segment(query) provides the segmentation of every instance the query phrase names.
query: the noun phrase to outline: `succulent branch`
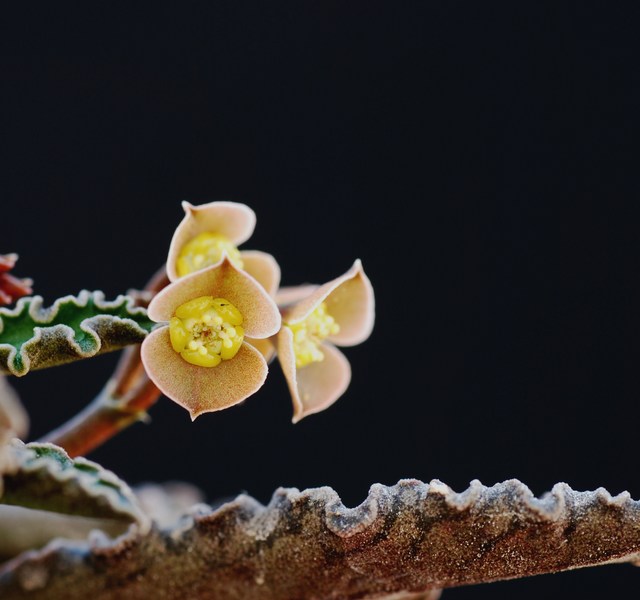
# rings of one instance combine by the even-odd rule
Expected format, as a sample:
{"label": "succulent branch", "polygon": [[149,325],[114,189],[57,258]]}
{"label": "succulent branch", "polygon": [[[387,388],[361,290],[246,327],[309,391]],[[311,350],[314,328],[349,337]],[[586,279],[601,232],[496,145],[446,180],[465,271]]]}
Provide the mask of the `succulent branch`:
{"label": "succulent branch", "polygon": [[69,421],[42,437],[42,442],[49,442],[61,446],[72,457],[80,456],[88,453],[124,429],[136,422],[146,420],[148,410],[162,394],[148,377],[142,366],[139,347],[130,347],[125,349],[114,374],[91,404]]}
{"label": "succulent branch", "polygon": [[[41,441],[49,442],[63,447],[71,457],[87,454],[122,430],[134,423],[146,419],[148,410],[162,394],[148,376],[141,362],[140,348],[130,346],[124,349],[113,375],[107,382],[93,402],[70,420],[44,436]],[[143,290],[128,290],[127,295],[136,306],[146,309],[151,299],[169,283],[164,266],[152,276]]]}
{"label": "succulent branch", "polygon": [[[39,551],[25,553],[0,572],[0,593],[3,598],[18,599],[29,588],[31,599],[50,598],[63,591],[70,600],[90,597],[96,600],[126,598],[233,598],[273,600],[348,598],[413,598],[442,588],[528,576],[614,562],[636,561],[640,556],[640,502],[632,500],[627,493],[612,497],[605,489],[579,493],[562,483],[556,484],[551,492],[537,499],[526,486],[514,479],[487,488],[475,480],[465,492],[457,493],[437,480],[427,484],[414,480],[404,480],[391,487],[375,484],[364,502],[356,508],[346,508],[332,489],[278,489],[267,507],[244,495],[216,510],[198,504],[171,527],[131,533],[111,543],[56,541]],[[46,588],[39,591],[36,579],[48,582]]]}

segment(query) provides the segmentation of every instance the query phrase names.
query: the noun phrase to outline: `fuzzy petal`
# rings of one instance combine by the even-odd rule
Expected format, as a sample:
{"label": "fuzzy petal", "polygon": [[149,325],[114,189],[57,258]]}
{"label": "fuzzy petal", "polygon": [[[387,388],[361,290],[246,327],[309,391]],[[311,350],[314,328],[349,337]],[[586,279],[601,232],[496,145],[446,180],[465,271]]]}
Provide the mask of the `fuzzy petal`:
{"label": "fuzzy petal", "polygon": [[272,361],[275,355],[276,349],[272,339],[266,339],[246,338],[246,336],[244,340],[260,352],[268,363]]}
{"label": "fuzzy petal", "polygon": [[275,297],[280,282],[281,272],[279,265],[273,256],[265,252],[248,250],[240,253],[244,265],[243,269],[258,281],[265,289],[271,297]]}
{"label": "fuzzy petal", "polygon": [[327,306],[327,310],[340,326],[340,332],[327,338],[331,342],[341,346],[350,346],[358,344],[367,339],[371,333],[375,317],[375,304],[373,288],[362,267],[361,261],[357,259],[351,269],[341,276],[319,287],[308,296],[284,312],[283,318],[285,322],[294,324],[303,320],[324,301]]}
{"label": "fuzzy petal", "polygon": [[322,350],[325,356],[323,361],[312,363],[300,369],[296,369],[293,347],[293,335],[289,327],[283,327],[277,337],[277,348],[279,360],[290,390],[294,409],[293,423],[296,423],[306,416],[325,410],[339,398],[346,391],[351,379],[351,370],[349,362],[339,350],[329,344],[322,344]]}
{"label": "fuzzy petal", "polygon": [[316,284],[304,284],[296,286],[287,286],[279,288],[275,296],[277,305],[283,308],[289,307],[294,304],[301,301],[315,291],[319,286]]}
{"label": "fuzzy petal", "polygon": [[245,272],[236,268],[225,255],[221,262],[181,278],[161,290],[151,301],[148,308],[149,317],[156,322],[169,321],[179,306],[192,299],[205,295],[225,298],[237,307],[244,319],[243,326],[246,337],[259,338],[266,338],[275,334],[280,328],[281,318],[276,304],[263,287],[252,277]]}
{"label": "fuzzy petal", "polygon": [[236,405],[257,391],[263,385],[269,368],[259,351],[244,342],[235,357],[212,368],[199,367],[188,363],[171,348],[168,326],[153,331],[144,341],[141,350],[141,357],[147,373],[156,386],[168,397],[188,410],[193,420],[201,414],[221,410]]}
{"label": "fuzzy petal", "polygon": [[195,206],[186,201],[181,204],[186,212],[185,216],[175,231],[170,244],[169,253],[167,261],[167,275],[171,281],[177,281],[176,262],[182,247],[192,239],[203,232],[210,232],[224,235],[237,246],[249,239],[255,229],[256,217],[254,211],[244,204],[231,202],[216,202]]}

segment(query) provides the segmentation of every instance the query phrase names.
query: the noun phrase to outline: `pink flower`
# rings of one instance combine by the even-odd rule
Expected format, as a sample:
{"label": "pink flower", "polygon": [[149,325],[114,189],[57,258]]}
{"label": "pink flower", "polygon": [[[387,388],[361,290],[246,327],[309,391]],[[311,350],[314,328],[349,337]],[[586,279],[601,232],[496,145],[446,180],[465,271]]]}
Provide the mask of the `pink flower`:
{"label": "pink flower", "polygon": [[163,325],[147,336],[142,345],[142,360],[149,377],[164,394],[188,410],[193,420],[202,413],[221,410],[237,404],[257,391],[265,381],[268,370],[264,357],[254,346],[247,342],[247,338],[264,339],[276,334],[281,324],[280,314],[274,301],[261,285],[223,254],[222,260],[216,264],[182,277],[159,292],[151,301],[148,308],[149,318]]}
{"label": "pink flower", "polygon": [[319,287],[305,286],[298,288],[287,288],[278,293],[278,303],[287,305],[281,308],[283,324],[276,338],[277,354],[291,393],[294,408],[293,423],[297,422],[306,416],[326,409],[346,391],[351,378],[351,369],[348,360],[336,346],[353,346],[366,340],[371,333],[375,319],[374,294],[370,281],[364,272],[360,261],[356,260],[351,269],[341,276]]}
{"label": "pink flower", "polygon": [[[294,406],[293,422],[328,407],[345,392],[351,377],[350,363],[336,347],[359,344],[371,334],[374,318],[374,297],[371,285],[358,260],[346,274],[322,286],[303,286],[278,290],[281,269],[271,255],[256,251],[242,251],[237,248],[252,235],[256,220],[254,212],[247,205],[230,202],[214,202],[198,206],[183,202],[185,216],[173,235],[167,261],[167,276],[173,283],[156,297],[149,307],[149,315],[155,320],[169,321],[169,326],[151,334],[143,345],[143,357],[151,378],[165,394],[190,410],[192,416],[233,405],[258,389],[266,376],[266,363],[277,353],[290,389]],[[232,314],[222,330],[205,339],[201,333],[205,318],[222,320],[216,310],[227,311],[227,302],[244,315],[244,309],[231,298],[243,274],[245,287],[260,288],[261,303],[266,306],[265,298],[276,298],[281,309],[283,321],[282,329],[247,327]],[[212,275],[202,278],[201,273],[213,273],[218,264],[224,265],[226,276],[233,272],[236,279],[234,285],[221,287],[209,282]],[[249,347],[256,365],[241,394],[241,369],[231,366],[249,358]],[[218,369],[230,374],[229,394],[219,382]],[[215,388],[205,400],[203,396],[210,384]],[[267,320],[272,327],[274,321],[272,312]],[[229,347],[221,350],[222,339]],[[260,354],[261,370],[255,357]],[[266,315],[270,312],[262,306],[261,311]],[[229,330],[234,334],[223,338]]]}
{"label": "pink flower", "polygon": [[255,229],[256,219],[254,211],[245,204],[221,201],[195,206],[185,201],[182,205],[185,212],[185,216],[175,231],[171,241],[166,267],[169,280],[174,281],[183,276],[219,262],[223,254],[227,254],[236,267],[243,269],[253,277],[273,296],[277,290],[280,280],[280,269],[273,256],[264,252],[252,250],[238,250],[237,246],[249,239]]}

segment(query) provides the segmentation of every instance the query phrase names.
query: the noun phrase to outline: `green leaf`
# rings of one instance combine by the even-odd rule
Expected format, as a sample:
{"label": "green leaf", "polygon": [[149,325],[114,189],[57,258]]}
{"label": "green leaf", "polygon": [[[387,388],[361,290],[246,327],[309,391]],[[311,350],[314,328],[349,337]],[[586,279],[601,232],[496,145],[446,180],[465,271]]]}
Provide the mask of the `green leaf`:
{"label": "green leaf", "polygon": [[80,457],[71,459],[62,448],[48,443],[35,443],[25,444],[15,439],[6,449],[11,453],[14,467],[4,474],[4,487],[0,501],[0,556],[8,557],[24,550],[42,546],[55,537],[63,537],[69,539],[85,539],[92,530],[99,530],[113,537],[123,534],[135,523],[138,531],[148,531],[149,521],[139,506],[135,496],[128,486],[111,472],[92,462]]}
{"label": "green leaf", "polygon": [[5,381],[6,377],[0,374],[0,496],[2,496],[4,474],[15,470],[15,453],[11,450],[10,441],[17,436],[26,436],[29,422],[28,416],[21,403],[17,394],[9,384]]}
{"label": "green leaf", "polygon": [[7,372],[17,376],[23,376],[30,370],[49,367],[92,356],[141,342],[156,324],[147,317],[146,309],[134,306],[134,300],[128,296],[118,296],[113,302],[105,301],[102,291],[91,292],[84,290],[77,296],[67,296],[59,299],[50,307],[44,309],[42,296],[21,298],[13,309],[0,308],[0,372]]}
{"label": "green leaf", "polygon": [[16,439],[10,446],[17,460],[18,467],[16,471],[6,476],[4,492],[0,500],[0,504],[9,504],[79,516],[102,518],[111,518],[129,521],[138,521],[142,518],[135,497],[127,485],[113,474],[99,465],[82,457],[71,459],[63,449],[51,443],[35,443],[24,444]]}

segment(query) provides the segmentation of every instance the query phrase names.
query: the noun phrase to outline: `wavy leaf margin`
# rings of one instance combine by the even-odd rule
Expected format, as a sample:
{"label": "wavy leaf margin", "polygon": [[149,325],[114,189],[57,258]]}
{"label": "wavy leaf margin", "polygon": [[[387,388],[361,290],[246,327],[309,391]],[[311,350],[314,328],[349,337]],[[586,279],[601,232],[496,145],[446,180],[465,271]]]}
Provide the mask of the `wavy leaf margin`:
{"label": "wavy leaf margin", "polygon": [[83,541],[97,535],[109,543],[135,531],[144,533],[149,530],[150,520],[140,506],[135,495],[125,483],[100,465],[80,457],[73,459],[60,447],[47,443],[35,443],[25,444],[15,438],[11,443],[1,448],[11,461],[3,471],[3,488],[0,494],[0,560],[17,556],[24,551],[43,547],[52,540],[63,538]]}
{"label": "wavy leaf margin", "polygon": [[75,516],[115,519],[143,524],[149,521],[139,507],[136,497],[127,484],[110,471],[83,457],[72,458],[60,447],[50,443],[33,442],[26,444],[15,438],[9,447],[17,467],[5,477],[4,491],[0,499],[0,504],[11,505]]}
{"label": "wavy leaf margin", "polygon": [[331,488],[277,490],[267,507],[244,494],[215,510],[198,504],[172,529],[152,528],[148,535],[132,535],[116,543],[81,543],[57,540],[41,550],[25,553],[0,568],[0,595],[8,600],[23,598],[26,589],[33,600],[50,598],[64,592],[68,599],[112,600],[124,595],[131,600],[151,597],[234,598],[262,600],[391,598],[420,597],[420,593],[436,595],[438,589],[534,575],[615,562],[636,562],[640,557],[640,502],[632,500],[627,492],[612,497],[605,489],[578,493],[562,482],[539,499],[521,482],[513,480],[487,487],[474,480],[468,489],[458,494],[437,479],[428,484],[413,480],[403,480],[391,487],[374,484],[366,500],[356,508],[346,508]]}
{"label": "wavy leaf margin", "polygon": [[31,370],[46,368],[86,358],[141,342],[157,325],[147,317],[146,309],[136,306],[133,297],[120,294],[114,301],[106,301],[103,292],[83,290],[76,296],[70,295],[57,299],[51,307],[44,307],[42,296],[22,297],[13,309],[0,308],[0,371],[22,377]]}

